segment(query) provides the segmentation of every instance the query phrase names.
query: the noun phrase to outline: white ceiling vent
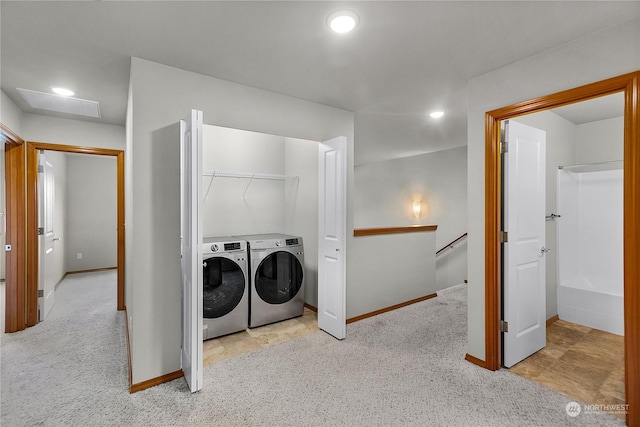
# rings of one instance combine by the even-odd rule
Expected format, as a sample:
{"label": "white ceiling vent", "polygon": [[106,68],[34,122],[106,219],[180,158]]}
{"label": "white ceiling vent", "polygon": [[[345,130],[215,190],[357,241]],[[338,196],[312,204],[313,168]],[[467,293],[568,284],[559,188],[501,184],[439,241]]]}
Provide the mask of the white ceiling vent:
{"label": "white ceiling vent", "polygon": [[80,115],[91,117],[100,118],[101,116],[99,103],[94,101],[62,96],[20,88],[17,88],[29,106],[33,108],[71,114]]}

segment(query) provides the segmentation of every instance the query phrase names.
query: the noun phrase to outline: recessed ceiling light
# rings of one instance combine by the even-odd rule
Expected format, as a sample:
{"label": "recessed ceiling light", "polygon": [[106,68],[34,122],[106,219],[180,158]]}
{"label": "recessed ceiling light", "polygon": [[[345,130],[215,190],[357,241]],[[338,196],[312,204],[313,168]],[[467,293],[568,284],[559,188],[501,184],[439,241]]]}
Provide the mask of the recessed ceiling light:
{"label": "recessed ceiling light", "polygon": [[351,31],[357,26],[359,22],[359,18],[357,14],[351,11],[347,10],[341,10],[333,13],[328,17],[327,22],[329,26],[334,32],[341,33],[346,33]]}
{"label": "recessed ceiling light", "polygon": [[433,111],[428,115],[433,118],[440,118],[444,116],[445,112],[443,111],[437,110],[439,111]]}
{"label": "recessed ceiling light", "polygon": [[52,91],[57,94],[61,96],[73,96],[75,93],[72,91],[68,89],[60,87],[52,87]]}

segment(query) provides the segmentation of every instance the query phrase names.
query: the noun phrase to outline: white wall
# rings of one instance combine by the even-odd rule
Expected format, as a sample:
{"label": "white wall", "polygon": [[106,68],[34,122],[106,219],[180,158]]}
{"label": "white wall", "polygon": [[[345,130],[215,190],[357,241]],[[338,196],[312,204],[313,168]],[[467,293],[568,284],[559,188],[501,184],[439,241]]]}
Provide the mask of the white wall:
{"label": "white wall", "polygon": [[12,100],[2,91],[0,91],[0,123],[1,123],[17,135],[23,138],[22,131],[22,112]]}
{"label": "white wall", "polygon": [[[67,162],[66,203],[66,232],[67,238],[64,245],[66,253],[65,261],[66,271],[70,272],[113,267],[117,266],[117,164],[116,157],[78,154],[66,154]],[[77,253],[82,253],[82,259],[78,259]]]}
{"label": "white wall", "polygon": [[285,176],[298,176],[299,180],[291,182],[285,187],[285,233],[303,237],[305,268],[305,302],[315,307],[318,306],[317,274],[318,266],[318,200],[319,146],[316,141],[289,138],[285,138],[285,154],[284,158]]}
{"label": "white wall", "polygon": [[484,118],[487,111],[630,72],[640,69],[640,20],[636,19],[581,38],[574,41],[470,80],[468,84],[469,93],[468,128],[468,223],[469,229],[468,252],[468,273],[469,277],[468,296],[468,353],[482,360],[485,358],[484,268],[485,260],[484,252],[485,238],[484,233],[485,163]]}
{"label": "white wall", "polygon": [[23,133],[22,138],[27,141],[33,141],[57,144],[101,148],[124,150],[125,142],[125,130],[124,126],[95,123],[24,113],[23,118]]}
{"label": "white wall", "polygon": [[[180,300],[180,233],[179,149],[175,124],[193,108],[203,110],[205,123],[221,126],[318,141],[341,135],[348,137],[348,195],[353,191],[353,114],[348,112],[260,90],[154,63],[132,57],[131,70],[131,109],[130,113],[131,137],[127,142],[127,153],[132,171],[126,181],[127,201],[127,232],[129,237],[126,250],[132,259],[126,266],[132,270],[127,277],[127,309],[129,318],[133,384],[180,370],[181,313]],[[347,234],[352,235],[353,221],[348,214]],[[348,203],[348,212],[352,212],[352,204]]]}
{"label": "white wall", "polygon": [[[460,147],[453,149],[387,161],[355,166],[355,205],[354,218],[355,228],[402,226],[416,224],[439,225],[435,237],[436,251],[466,232],[467,222],[467,147]],[[436,276],[437,290],[460,283],[466,279],[466,244],[463,240],[454,250],[444,251],[436,261],[437,271]],[[412,203],[414,199],[422,200],[423,213],[418,220],[413,216]]]}
{"label": "white wall", "polygon": [[624,154],[623,148],[624,142],[624,117],[615,118],[582,124],[576,127],[575,163],[579,164],[595,162],[623,160]]}
{"label": "white wall", "polygon": [[437,289],[435,277],[435,248],[436,232],[418,232],[409,233],[355,237],[350,247],[350,267],[356,280],[351,280],[347,289],[347,318],[351,318],[429,295],[435,293]]}
{"label": "white wall", "polygon": [[[282,233],[284,228],[284,197],[285,181],[280,181],[255,179],[216,177],[204,176],[203,181],[203,191],[206,196],[202,206],[203,224],[203,235],[207,237],[265,233]],[[203,172],[213,172],[250,173],[284,175],[284,137],[215,126],[205,125],[203,135]]]}

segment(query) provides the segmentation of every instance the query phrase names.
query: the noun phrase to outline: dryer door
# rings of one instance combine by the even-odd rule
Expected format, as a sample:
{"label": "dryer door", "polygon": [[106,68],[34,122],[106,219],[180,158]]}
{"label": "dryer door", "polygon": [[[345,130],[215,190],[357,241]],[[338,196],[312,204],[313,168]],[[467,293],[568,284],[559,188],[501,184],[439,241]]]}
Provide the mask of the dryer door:
{"label": "dryer door", "polygon": [[301,264],[297,257],[288,252],[283,251],[279,251],[270,254],[264,258],[258,267],[255,276],[255,289],[260,298],[264,301],[270,304],[280,304],[288,302],[296,296],[302,286],[303,280],[303,269]]}
{"label": "dryer door", "polygon": [[218,318],[226,315],[236,308],[242,299],[245,291],[245,276],[240,266],[232,260],[222,257],[212,257],[204,260],[203,265],[203,318]]}

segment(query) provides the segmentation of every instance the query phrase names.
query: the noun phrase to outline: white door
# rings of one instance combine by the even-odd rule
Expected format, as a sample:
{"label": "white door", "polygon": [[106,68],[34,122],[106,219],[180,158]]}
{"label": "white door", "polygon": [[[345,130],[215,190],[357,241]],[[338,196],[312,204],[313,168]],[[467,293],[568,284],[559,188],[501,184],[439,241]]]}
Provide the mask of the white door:
{"label": "white door", "polygon": [[191,392],[199,391],[203,385],[203,333],[202,329],[203,297],[202,240],[202,222],[200,217],[202,160],[202,123],[203,115],[201,111],[193,110],[181,124],[182,178],[181,187],[183,206],[181,222],[182,234],[182,344],[181,358],[182,369]]}
{"label": "white door", "polygon": [[546,315],[545,250],[545,173],[546,159],[545,150],[546,132],[511,120],[506,123],[505,135],[507,143],[507,152],[504,157],[504,230],[508,233],[507,240],[504,244],[503,299],[503,318],[506,323],[508,332],[503,332],[504,342],[503,365],[510,367],[544,347],[546,343]]}
{"label": "white door", "polygon": [[38,280],[39,284],[38,289],[39,299],[38,303],[39,309],[39,320],[43,321],[49,313],[55,302],[55,287],[56,281],[54,269],[55,264],[54,259],[54,246],[56,240],[54,232],[54,213],[55,193],[54,166],[46,158],[45,151],[41,150],[38,157],[38,174],[39,180],[38,184],[39,224],[39,263]]}
{"label": "white door", "polygon": [[338,137],[320,144],[319,152],[319,204],[318,227],[319,234],[318,245],[318,327],[339,339],[344,339],[346,335],[346,249],[345,241],[346,225],[346,157],[347,141],[345,137]]}

